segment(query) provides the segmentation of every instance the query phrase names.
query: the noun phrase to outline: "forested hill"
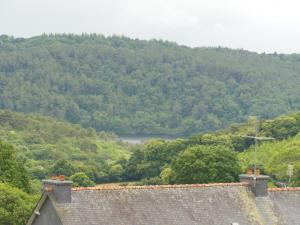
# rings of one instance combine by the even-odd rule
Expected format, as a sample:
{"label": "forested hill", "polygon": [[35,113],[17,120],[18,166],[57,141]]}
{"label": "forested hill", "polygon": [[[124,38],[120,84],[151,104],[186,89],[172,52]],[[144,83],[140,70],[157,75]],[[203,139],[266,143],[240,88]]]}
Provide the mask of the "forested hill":
{"label": "forested hill", "polygon": [[[2,141],[14,146],[18,160],[23,164],[29,173],[31,179],[36,179],[41,180],[52,175],[64,174],[68,177],[76,173],[82,172],[89,176],[89,178],[96,182],[105,182],[115,179],[115,174],[118,174],[118,170],[120,161],[125,160],[129,157],[131,148],[125,144],[115,141],[113,137],[106,133],[102,132],[98,133],[92,128],[85,129],[80,126],[58,121],[49,117],[31,114],[27,115],[5,111],[0,111],[0,154]],[[1,156],[6,158],[5,154],[0,155],[0,170],[2,165]],[[2,181],[0,173],[0,182]]]}
{"label": "forested hill", "polygon": [[106,37],[99,35],[45,35],[27,39],[10,37],[4,35],[0,37],[0,108],[28,113],[36,112],[74,123],[79,123],[86,127],[92,126],[98,130],[113,131],[119,134],[153,134],[184,135],[226,127],[229,123],[242,121],[250,115],[256,115],[266,119],[291,111],[300,110],[300,55],[258,54],[242,50],[234,50],[223,48],[190,48],[167,42],[134,40],[123,37]]}

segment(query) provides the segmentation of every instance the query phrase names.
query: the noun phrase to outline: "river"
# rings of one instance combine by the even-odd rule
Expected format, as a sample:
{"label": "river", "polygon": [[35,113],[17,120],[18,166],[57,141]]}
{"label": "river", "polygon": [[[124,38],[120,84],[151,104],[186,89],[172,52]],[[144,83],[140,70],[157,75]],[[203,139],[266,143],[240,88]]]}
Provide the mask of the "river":
{"label": "river", "polygon": [[160,136],[120,136],[116,139],[126,143],[133,144],[141,144],[153,139],[159,139],[169,141],[171,141],[182,137],[178,137]]}

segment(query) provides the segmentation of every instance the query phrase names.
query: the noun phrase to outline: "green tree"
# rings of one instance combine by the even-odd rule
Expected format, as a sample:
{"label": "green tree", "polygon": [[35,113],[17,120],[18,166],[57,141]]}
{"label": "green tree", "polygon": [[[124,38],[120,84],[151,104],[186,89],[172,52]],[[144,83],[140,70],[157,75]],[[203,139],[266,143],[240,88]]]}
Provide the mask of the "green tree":
{"label": "green tree", "polygon": [[300,185],[300,163],[295,166],[293,180],[292,178],[291,183],[290,185],[295,187],[299,187]]}
{"label": "green tree", "polygon": [[155,140],[150,141],[145,145],[145,149],[141,150],[139,149],[133,152],[129,159],[125,169],[127,178],[135,180],[137,179],[146,178],[158,177],[163,169],[167,165],[177,156],[179,152],[183,151],[186,147],[186,141],[178,139],[173,141]]}
{"label": "green tree", "polygon": [[3,183],[0,183],[0,224],[5,225],[20,225],[25,224],[28,220],[37,201],[37,197],[28,194],[19,189]]}
{"label": "green tree", "polygon": [[95,184],[86,174],[82,172],[80,172],[73,174],[70,178],[73,182],[73,186],[76,187],[90,187],[95,186]]}
{"label": "green tree", "polygon": [[173,173],[171,168],[170,167],[166,167],[165,170],[164,168],[160,174],[160,177],[162,181],[166,183],[170,183],[171,181],[172,173]]}
{"label": "green tree", "polygon": [[172,168],[175,183],[201,183],[224,182],[232,182],[238,180],[238,175],[240,172],[240,168],[238,160],[235,152],[225,146],[219,145],[213,146],[209,146],[197,145],[199,146],[194,146],[187,149],[176,158],[172,164],[171,168]]}
{"label": "green tree", "polygon": [[111,178],[111,180],[121,180],[121,177],[122,179],[124,173],[124,169],[123,169],[122,165],[118,164],[115,164],[111,166],[108,173],[109,173],[109,175]]}
{"label": "green tree", "polygon": [[297,120],[297,118],[294,114],[289,116],[282,116],[273,120],[264,121],[262,124],[261,128],[261,132],[268,136],[270,136],[280,140],[286,139],[286,138],[294,136],[299,132],[300,128],[300,120]]}
{"label": "green tree", "polygon": [[128,160],[126,165],[125,168],[125,176],[127,180],[138,180],[142,178],[143,176],[143,172],[140,168],[139,165],[144,159],[144,155],[142,150],[138,149],[134,151],[133,152]]}
{"label": "green tree", "polygon": [[[257,164],[262,166],[266,174],[271,175],[273,180],[287,183],[289,181],[289,177],[287,174],[288,165],[294,165],[294,172],[291,181],[289,185],[294,186],[298,186],[300,183],[300,178],[299,174],[300,168],[300,133],[292,138],[285,140],[269,142],[265,142],[258,145],[257,152]],[[239,161],[241,162],[244,172],[248,165],[252,165],[254,163],[253,158],[253,148],[249,148],[248,150],[244,152],[239,154]]]}
{"label": "green tree", "polygon": [[21,163],[17,161],[15,152],[14,147],[0,140],[0,182],[7,183],[8,183],[25,191],[29,192],[30,188],[29,177],[24,167]]}
{"label": "green tree", "polygon": [[51,170],[54,175],[61,175],[70,176],[75,173],[75,168],[72,164],[72,163],[65,159],[60,159],[62,160],[59,160],[53,165],[52,170]]}

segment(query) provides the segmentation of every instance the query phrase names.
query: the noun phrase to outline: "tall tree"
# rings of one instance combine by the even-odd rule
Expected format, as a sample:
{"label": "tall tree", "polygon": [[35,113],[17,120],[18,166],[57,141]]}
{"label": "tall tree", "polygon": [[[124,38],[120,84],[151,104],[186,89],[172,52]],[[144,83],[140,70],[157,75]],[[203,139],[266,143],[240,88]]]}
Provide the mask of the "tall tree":
{"label": "tall tree", "polygon": [[14,148],[10,145],[0,140],[0,182],[4,183],[8,183],[25,191],[29,192],[30,188],[29,177],[24,167],[21,163],[17,161],[15,152]]}
{"label": "tall tree", "polygon": [[198,145],[187,149],[176,158],[172,164],[173,179],[175,183],[203,183],[226,182],[233,182],[238,180],[238,176],[240,172],[240,168],[236,153],[227,147],[220,145],[212,146],[208,146]]}

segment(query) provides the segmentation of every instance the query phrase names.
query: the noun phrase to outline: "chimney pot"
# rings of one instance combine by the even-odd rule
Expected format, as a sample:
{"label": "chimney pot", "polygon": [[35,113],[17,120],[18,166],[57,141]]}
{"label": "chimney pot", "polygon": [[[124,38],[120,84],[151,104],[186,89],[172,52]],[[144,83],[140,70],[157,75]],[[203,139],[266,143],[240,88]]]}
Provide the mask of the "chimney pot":
{"label": "chimney pot", "polygon": [[250,167],[247,171],[247,175],[250,175],[248,176],[253,175],[253,171]]}
{"label": "chimney pot", "polygon": [[256,176],[260,176],[260,169],[256,169],[255,174],[256,172]]}

